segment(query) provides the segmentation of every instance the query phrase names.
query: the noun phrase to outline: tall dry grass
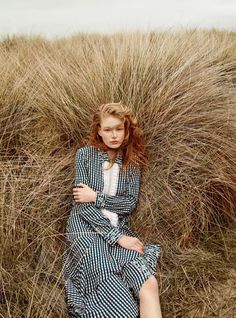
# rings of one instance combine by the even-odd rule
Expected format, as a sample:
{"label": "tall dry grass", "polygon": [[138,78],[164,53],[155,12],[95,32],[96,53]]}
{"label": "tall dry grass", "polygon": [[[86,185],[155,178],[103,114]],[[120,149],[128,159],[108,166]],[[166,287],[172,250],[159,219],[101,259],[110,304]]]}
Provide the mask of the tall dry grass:
{"label": "tall dry grass", "polygon": [[61,268],[62,254],[64,250],[65,227],[71,206],[75,152],[86,135],[91,119],[91,114],[99,104],[111,101],[122,101],[130,106],[137,115],[144,132],[150,156],[150,167],[143,172],[140,199],[137,209],[130,218],[130,225],[144,242],[161,242],[162,253],[157,277],[160,287],[163,318],[182,317],[218,317],[231,318],[236,317],[236,221],[236,97],[235,93],[236,75],[236,33],[214,30],[197,30],[122,34],[118,33],[109,36],[81,34],[51,41],[38,37],[7,37],[2,39],[0,46],[1,83],[0,87],[1,185],[1,264],[1,318],[67,317]]}

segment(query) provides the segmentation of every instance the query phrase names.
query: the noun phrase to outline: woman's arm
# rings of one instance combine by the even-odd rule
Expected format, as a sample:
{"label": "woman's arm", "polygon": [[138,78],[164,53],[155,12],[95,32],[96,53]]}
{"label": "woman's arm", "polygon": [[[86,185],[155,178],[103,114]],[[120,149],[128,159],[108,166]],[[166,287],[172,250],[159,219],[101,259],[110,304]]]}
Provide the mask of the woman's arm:
{"label": "woman's arm", "polygon": [[[119,229],[111,224],[109,219],[105,217],[102,213],[100,209],[95,206],[94,203],[88,202],[83,202],[85,203],[80,202],[75,204],[76,209],[83,219],[89,223],[94,229],[97,232],[112,246],[117,242],[120,237],[124,235]],[[75,181],[75,185],[81,183],[88,184],[88,177],[86,167],[84,163],[83,149],[79,148],[76,153]]]}
{"label": "woman's arm", "polygon": [[97,191],[96,201],[95,202],[95,206],[98,208],[104,208],[122,215],[126,214],[130,214],[137,204],[140,190],[140,186],[141,176],[140,168],[135,169],[133,166],[129,175],[130,177],[127,188],[128,188],[127,193],[127,195],[111,195],[100,192],[102,191]]}

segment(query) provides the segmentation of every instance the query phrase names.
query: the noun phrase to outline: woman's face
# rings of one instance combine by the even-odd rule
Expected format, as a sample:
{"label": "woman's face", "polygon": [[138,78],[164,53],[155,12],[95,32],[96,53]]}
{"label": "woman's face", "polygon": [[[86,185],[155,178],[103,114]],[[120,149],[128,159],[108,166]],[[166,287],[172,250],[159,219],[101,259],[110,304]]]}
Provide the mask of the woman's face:
{"label": "woman's face", "polygon": [[[111,115],[107,115],[107,116],[102,118],[101,123],[101,127],[99,127],[98,134],[102,137],[103,141],[108,147],[112,149],[116,149],[119,148],[123,141],[125,136],[125,129],[123,121]],[[117,141],[117,143],[113,143],[113,141]]]}

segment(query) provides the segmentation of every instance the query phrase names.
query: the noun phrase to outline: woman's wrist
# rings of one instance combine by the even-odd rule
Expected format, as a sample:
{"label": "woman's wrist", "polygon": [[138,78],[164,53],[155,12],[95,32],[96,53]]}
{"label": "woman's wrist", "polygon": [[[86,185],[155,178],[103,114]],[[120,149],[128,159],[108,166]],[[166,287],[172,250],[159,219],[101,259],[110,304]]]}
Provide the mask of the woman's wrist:
{"label": "woman's wrist", "polygon": [[105,204],[106,194],[101,191],[96,191],[96,193],[95,206],[99,208],[105,208]]}
{"label": "woman's wrist", "polygon": [[95,190],[94,193],[93,202],[96,203],[97,197],[97,192]]}

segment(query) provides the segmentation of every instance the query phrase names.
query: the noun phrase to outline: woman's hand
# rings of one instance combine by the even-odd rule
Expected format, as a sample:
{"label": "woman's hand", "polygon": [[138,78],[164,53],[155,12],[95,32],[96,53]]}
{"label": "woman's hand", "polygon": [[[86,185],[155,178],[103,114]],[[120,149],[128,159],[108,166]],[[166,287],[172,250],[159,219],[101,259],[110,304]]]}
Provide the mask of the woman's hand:
{"label": "woman's hand", "polygon": [[123,235],[117,242],[119,245],[123,247],[131,250],[135,250],[140,253],[143,254],[144,254],[144,245],[139,239],[135,237],[131,237],[129,236]]}
{"label": "woman's hand", "polygon": [[74,187],[73,189],[73,193],[74,199],[77,203],[90,202],[94,202],[96,201],[96,197],[97,193],[88,186],[86,184],[80,183],[79,183],[78,187]]}

